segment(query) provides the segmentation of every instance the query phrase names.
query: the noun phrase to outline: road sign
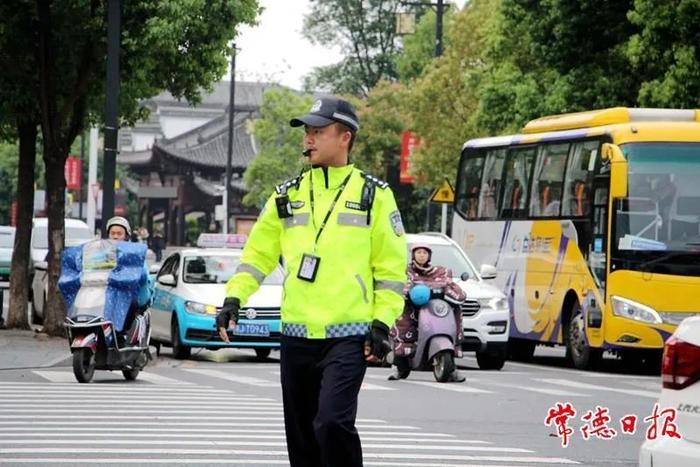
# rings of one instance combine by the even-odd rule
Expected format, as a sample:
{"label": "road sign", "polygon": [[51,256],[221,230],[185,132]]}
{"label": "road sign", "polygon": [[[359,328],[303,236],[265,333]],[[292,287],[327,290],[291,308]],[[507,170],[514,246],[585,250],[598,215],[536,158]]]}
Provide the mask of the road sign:
{"label": "road sign", "polygon": [[441,186],[434,192],[430,199],[430,202],[439,203],[453,203],[455,198],[454,191],[451,185],[447,179],[445,179]]}

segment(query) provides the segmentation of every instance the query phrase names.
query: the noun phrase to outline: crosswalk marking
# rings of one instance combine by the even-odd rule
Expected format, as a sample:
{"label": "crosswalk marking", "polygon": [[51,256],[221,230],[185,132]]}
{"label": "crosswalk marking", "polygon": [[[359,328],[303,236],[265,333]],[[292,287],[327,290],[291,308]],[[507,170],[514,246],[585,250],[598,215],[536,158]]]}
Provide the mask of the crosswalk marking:
{"label": "crosswalk marking", "polygon": [[572,391],[538,387],[515,384],[500,383],[490,382],[489,384],[500,387],[511,388],[519,390],[523,390],[533,392],[557,396],[580,397],[591,397],[590,394],[577,393]]}
{"label": "crosswalk marking", "polygon": [[225,371],[193,368],[191,369],[185,369],[184,371],[190,372],[202,375],[226,380],[241,384],[245,384],[264,387],[279,387],[281,383],[258,378],[236,374],[230,371]]}
{"label": "crosswalk marking", "polygon": [[387,387],[379,385],[363,382],[362,387],[361,385],[361,390],[365,391],[368,390],[383,390],[381,391],[388,390],[395,390],[398,388],[391,387]]}
{"label": "crosswalk marking", "polygon": [[458,392],[478,394],[491,394],[494,392],[482,389],[478,389],[464,384],[456,384],[444,383],[421,381],[402,380],[399,384],[407,384],[425,386],[443,390]]}
{"label": "crosswalk marking", "polygon": [[562,379],[538,378],[534,378],[537,380],[545,383],[577,388],[578,389],[585,389],[613,392],[636,396],[646,397],[654,399],[658,399],[660,393],[656,392],[632,389],[625,389],[598,385]]}

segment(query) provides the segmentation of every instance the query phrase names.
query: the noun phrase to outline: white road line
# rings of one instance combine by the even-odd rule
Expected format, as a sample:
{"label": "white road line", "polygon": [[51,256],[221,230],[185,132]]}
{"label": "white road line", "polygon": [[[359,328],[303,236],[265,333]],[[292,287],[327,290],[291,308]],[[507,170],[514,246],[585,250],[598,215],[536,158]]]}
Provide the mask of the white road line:
{"label": "white road line", "polygon": [[[81,452],[83,446],[106,445],[112,446],[119,445],[126,445],[133,446],[142,445],[151,446],[155,444],[160,446],[169,445],[202,447],[209,446],[215,447],[232,446],[257,447],[285,447],[287,442],[263,441],[238,441],[202,439],[194,440],[185,439],[169,440],[159,438],[144,439],[140,438],[128,439],[108,439],[102,440],[88,439],[83,438],[79,442],[79,447],[75,446],[75,452]],[[434,440],[430,445],[406,444],[399,444],[392,442],[377,444],[362,442],[363,449],[411,450],[424,451],[441,451],[515,453],[533,453],[529,450],[520,448],[485,446],[457,446],[442,444]],[[26,445],[30,444],[35,446],[56,445],[76,445],[76,439],[42,439],[3,439],[3,447]]]}
{"label": "white road line", "polygon": [[[104,411],[115,407],[112,405],[87,405],[85,406],[76,406],[73,408],[53,408],[49,407],[28,409],[0,408],[0,415],[5,414],[87,414]],[[208,418],[205,412],[211,410],[216,410],[221,411],[226,409],[215,405],[210,408],[196,409],[191,410],[183,409],[176,409],[169,407],[151,408],[147,406],[140,407],[120,408],[116,411],[120,414],[150,414],[154,416],[159,416],[156,414],[182,415],[199,414],[203,417]],[[250,409],[248,410],[234,407],[229,409],[237,415],[281,415],[281,409],[276,409],[263,410],[261,409]]]}
{"label": "white road line", "polygon": [[[209,439],[257,439],[286,440],[284,432],[276,434],[240,433],[207,432],[205,436],[198,431],[194,433],[190,429],[188,433],[167,433],[155,427],[147,432],[155,434],[150,437],[152,444],[158,444],[160,439],[186,439],[190,438],[199,439],[205,437]],[[42,436],[41,441],[37,441],[38,444],[50,444],[62,438],[75,438],[81,440],[85,438],[87,430],[83,432],[75,431],[67,433],[63,430],[58,429],[54,431],[36,430],[31,433],[31,437]],[[401,437],[362,436],[363,446],[368,445],[367,442],[385,442],[389,443],[402,442],[412,442],[419,443],[427,441],[424,437],[413,438]],[[98,433],[89,431],[89,437],[102,438],[106,437],[110,439],[123,438],[139,440],[143,435],[143,431],[130,433],[107,432]],[[433,446],[458,444],[489,445],[494,444],[489,442],[480,440],[443,439],[430,439]],[[17,432],[2,432],[2,439],[4,444],[20,444],[11,442],[13,438],[27,437],[27,433]],[[183,444],[190,444],[184,441]]]}
{"label": "white road line", "polygon": [[382,390],[382,391],[386,390],[390,390],[392,391],[398,389],[393,387],[388,387],[367,383],[366,382],[362,384],[361,389],[362,390]]}
{"label": "white road line", "polygon": [[[153,458],[126,458],[118,459],[96,458],[81,458],[79,462],[87,464],[136,464],[140,465],[153,464],[185,464],[189,465],[196,464],[254,465],[258,464],[271,465],[288,465],[289,461],[285,460],[265,459],[267,460],[253,459],[183,459]],[[516,467],[512,465],[494,464],[453,464],[425,462],[415,463],[376,461],[363,462],[366,466],[389,467],[400,467],[404,466],[409,467]],[[77,459],[67,458],[10,458],[3,460],[9,463],[22,464],[40,464],[67,463],[74,464]]]}
{"label": "white road line", "polygon": [[[427,454],[417,454],[411,454],[412,459],[431,460],[473,461],[490,462],[517,462],[547,464],[579,464],[578,462],[564,458],[544,457],[461,455]],[[287,457],[287,451],[222,449],[145,449],[133,448],[128,451],[130,455],[143,454],[168,455],[180,456],[187,455],[228,456],[250,455]],[[77,451],[74,447],[68,448],[33,448],[0,448],[0,454],[74,454],[78,453],[109,454],[123,456],[125,453],[123,449],[104,448],[84,448]],[[378,459],[383,460],[396,459],[405,461],[406,453],[379,453],[367,452],[362,454],[365,459]],[[82,456],[74,459],[74,461],[85,462]],[[122,457],[118,460],[122,461],[129,459]],[[273,462],[271,459],[266,462]],[[417,465],[413,463],[409,465]]]}
{"label": "white road line", "polygon": [[[54,417],[49,417],[53,419],[57,418],[62,421],[38,420],[32,416],[30,421],[26,419],[31,417],[21,416],[16,417],[5,417],[0,422],[0,426],[24,426],[26,425],[34,427],[43,426],[95,426],[94,420],[81,420],[88,417],[82,416],[80,421],[65,420],[66,416]],[[227,428],[232,425],[230,417],[217,417],[225,421],[218,422],[211,420],[211,416],[206,418],[210,421],[204,422],[189,421],[185,422],[168,421],[168,426],[207,427],[218,427]],[[392,430],[411,430],[420,431],[419,427],[407,425],[383,425],[356,423],[356,428],[364,430],[369,429],[386,428]],[[283,422],[257,422],[253,423],[236,421],[235,425],[239,427],[273,427],[284,428]],[[166,417],[145,417],[147,420],[137,422],[139,426],[163,426],[162,419]],[[134,426],[134,421],[124,421],[114,420],[115,417],[111,416],[109,426],[117,426],[121,425],[130,426]],[[6,421],[7,418],[15,418],[19,421]],[[189,419],[193,417],[174,417],[177,419]],[[130,420],[135,417],[122,417],[126,420]],[[105,417],[90,417],[93,419],[98,418],[102,419]]]}
{"label": "white road line", "polygon": [[[130,433],[148,432],[169,433],[193,433],[206,434],[210,433],[217,434],[233,434],[237,433],[246,434],[252,433],[265,434],[275,434],[284,435],[284,429],[246,429],[242,428],[232,429],[223,427],[219,429],[207,428],[166,428],[158,423],[154,423],[152,428],[132,427],[116,427],[111,425],[107,427],[95,427],[91,422],[89,427],[81,428],[71,427],[69,432],[74,433],[86,432],[96,434],[100,432],[111,433],[125,432]],[[25,432],[46,431],[65,433],[65,427],[59,421],[52,424],[45,423],[33,424],[29,426],[14,426],[10,428],[4,428],[0,425],[0,433],[4,436],[9,433]],[[393,440],[402,440],[408,437],[417,436],[418,433],[401,431],[364,431],[360,432],[364,440],[368,436],[391,436]],[[455,439],[455,435],[442,433],[422,433],[420,435],[422,441],[426,441],[426,438],[436,438],[441,441],[446,438]],[[467,440],[456,440],[460,442],[492,444],[485,441]],[[140,422],[140,426],[145,425]]]}
{"label": "white road line", "polygon": [[185,369],[184,371],[190,372],[202,375],[226,380],[241,384],[245,384],[262,387],[280,387],[280,383],[253,377],[240,375],[236,374],[231,371],[226,371],[203,369]]}
{"label": "white road line", "polygon": [[163,376],[159,374],[154,373],[147,371],[143,371],[139,373],[138,378],[139,380],[143,380],[151,383],[164,385],[169,384],[176,386],[182,385],[189,386],[195,385],[192,382],[179,380]]}
{"label": "white road line", "polygon": [[573,392],[565,390],[561,390],[555,389],[521,385],[513,384],[491,382],[489,383],[483,383],[485,384],[489,384],[494,386],[510,388],[540,393],[557,396],[584,397],[591,397],[591,394],[585,394]]}
{"label": "white road line", "polygon": [[585,389],[613,392],[630,395],[646,397],[654,399],[658,399],[660,393],[649,391],[616,388],[568,380],[562,379],[534,378],[536,380],[550,384],[554,384],[563,386],[572,387],[579,389]]}
{"label": "white road line", "polygon": [[[213,405],[220,408],[282,408],[282,404],[278,402],[228,401],[220,403],[206,403],[212,399],[204,398],[193,399],[191,398],[169,398],[164,400],[159,398],[145,399],[141,398],[115,397],[81,397],[80,402],[66,403],[66,397],[54,398],[45,398],[43,397],[39,400],[24,398],[0,398],[0,407],[40,407],[44,405],[66,407],[74,405],[81,407],[88,405],[103,403],[128,403],[134,405],[144,404],[150,406],[172,406],[175,404],[180,404],[185,405],[189,408],[200,407],[209,407]],[[32,404],[22,404],[30,401]]]}
{"label": "white road line", "polygon": [[90,394],[118,393],[131,395],[138,394],[155,394],[188,395],[206,394],[215,395],[234,395],[239,398],[255,398],[255,396],[237,394],[232,391],[205,389],[174,389],[170,387],[159,387],[149,384],[130,384],[129,387],[121,387],[115,384],[105,385],[94,384],[88,385],[80,385],[77,382],[74,386],[62,387],[25,387],[9,389],[4,389],[0,388],[0,394],[12,395],[34,393],[39,394],[46,393],[71,394],[75,395]]}
{"label": "white road line", "polygon": [[59,383],[76,382],[75,376],[71,373],[66,371],[41,371],[35,370],[31,372],[51,382]]}
{"label": "white road line", "polygon": [[494,392],[486,390],[479,389],[468,386],[468,382],[459,384],[451,383],[441,383],[435,382],[417,381],[403,380],[397,384],[408,384],[425,386],[430,387],[437,389],[446,390],[457,392],[479,394],[491,394]]}

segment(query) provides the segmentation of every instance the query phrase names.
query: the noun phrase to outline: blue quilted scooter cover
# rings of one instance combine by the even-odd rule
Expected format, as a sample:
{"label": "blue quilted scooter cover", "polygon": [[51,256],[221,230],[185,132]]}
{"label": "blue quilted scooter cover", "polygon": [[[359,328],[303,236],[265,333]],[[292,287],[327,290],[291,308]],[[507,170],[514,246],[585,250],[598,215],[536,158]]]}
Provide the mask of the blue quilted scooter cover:
{"label": "blue quilted scooter cover", "polygon": [[61,271],[58,285],[64,297],[68,315],[72,317],[74,313],[73,305],[80,288],[83,269],[103,269],[107,268],[111,269],[108,276],[105,296],[104,315],[105,320],[111,321],[117,331],[122,331],[125,319],[132,303],[142,301],[140,296],[147,287],[148,279],[148,273],[145,267],[145,261],[147,246],[141,243],[119,242],[114,242],[110,240],[95,240],[79,246],[66,248],[62,254]]}

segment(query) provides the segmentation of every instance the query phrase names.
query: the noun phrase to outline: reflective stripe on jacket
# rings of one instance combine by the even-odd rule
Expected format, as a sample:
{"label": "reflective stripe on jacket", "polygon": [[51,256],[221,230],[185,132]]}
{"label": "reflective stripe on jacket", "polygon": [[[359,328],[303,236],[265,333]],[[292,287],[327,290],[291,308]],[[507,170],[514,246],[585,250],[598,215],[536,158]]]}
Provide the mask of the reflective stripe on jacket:
{"label": "reflective stripe on jacket", "polygon": [[[276,266],[281,255],[286,267],[286,273],[281,314],[283,334],[311,338],[322,338],[364,334],[375,318],[390,327],[403,310],[403,289],[406,279],[407,246],[401,220],[392,191],[389,187],[376,186],[371,212],[361,210],[361,199],[365,176],[350,164],[344,167],[316,168],[304,173],[297,187],[287,185],[294,216],[282,219],[278,216],[274,193],[268,200],[247,241],[242,254],[241,264],[226,286],[227,296],[238,297],[243,304],[256,291],[262,281]],[[313,254],[321,259],[314,282],[305,281],[297,277],[303,254]],[[342,183],[351,172],[347,185],[339,198],[315,247],[316,235]],[[314,186],[314,201],[313,220],[309,192],[311,178]]]}

